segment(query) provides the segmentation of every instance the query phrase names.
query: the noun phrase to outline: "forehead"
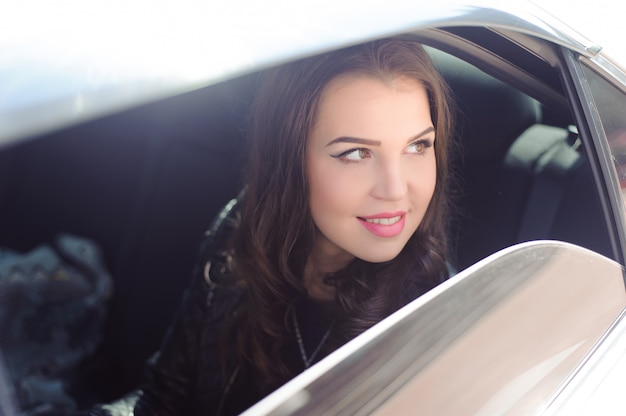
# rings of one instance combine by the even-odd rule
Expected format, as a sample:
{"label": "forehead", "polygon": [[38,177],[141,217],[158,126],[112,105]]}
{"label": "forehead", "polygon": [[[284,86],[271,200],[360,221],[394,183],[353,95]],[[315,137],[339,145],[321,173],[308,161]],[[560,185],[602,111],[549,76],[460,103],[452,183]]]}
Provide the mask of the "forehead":
{"label": "forehead", "polygon": [[367,110],[374,111],[382,106],[390,105],[401,98],[414,100],[416,96],[426,95],[424,86],[416,80],[405,76],[382,76],[360,73],[346,73],[337,76],[330,80],[323,89],[315,113],[314,124],[329,118],[342,117],[336,112],[353,114]]}
{"label": "forehead", "polygon": [[[419,127],[425,124],[430,124],[430,111],[425,89],[419,82],[407,77],[382,78],[361,74],[344,74],[333,79],[327,84],[321,95],[312,130],[348,130],[353,133],[362,132],[362,134],[373,133],[383,130],[387,130],[395,124],[407,126]],[[349,133],[342,131],[330,131],[326,133]]]}

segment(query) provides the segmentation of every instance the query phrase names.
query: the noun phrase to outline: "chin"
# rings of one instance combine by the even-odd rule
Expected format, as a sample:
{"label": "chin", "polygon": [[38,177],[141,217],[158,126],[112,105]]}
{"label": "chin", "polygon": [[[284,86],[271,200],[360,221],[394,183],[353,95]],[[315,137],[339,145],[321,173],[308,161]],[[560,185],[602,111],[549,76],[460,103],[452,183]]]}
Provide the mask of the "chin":
{"label": "chin", "polygon": [[365,253],[361,256],[355,256],[364,261],[372,263],[382,263],[390,261],[396,258],[400,253],[401,249],[396,251],[383,253],[377,252],[379,253]]}

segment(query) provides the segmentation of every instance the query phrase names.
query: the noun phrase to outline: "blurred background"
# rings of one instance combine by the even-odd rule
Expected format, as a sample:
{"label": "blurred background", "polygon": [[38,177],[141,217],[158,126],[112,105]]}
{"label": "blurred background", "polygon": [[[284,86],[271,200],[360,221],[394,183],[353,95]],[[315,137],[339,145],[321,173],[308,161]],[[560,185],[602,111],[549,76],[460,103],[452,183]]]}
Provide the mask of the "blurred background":
{"label": "blurred background", "polygon": [[623,3],[616,0],[534,0],[533,2],[549,12],[591,40],[603,47],[604,52],[620,64],[622,68],[626,68],[626,37],[624,31],[626,16],[623,11]]}

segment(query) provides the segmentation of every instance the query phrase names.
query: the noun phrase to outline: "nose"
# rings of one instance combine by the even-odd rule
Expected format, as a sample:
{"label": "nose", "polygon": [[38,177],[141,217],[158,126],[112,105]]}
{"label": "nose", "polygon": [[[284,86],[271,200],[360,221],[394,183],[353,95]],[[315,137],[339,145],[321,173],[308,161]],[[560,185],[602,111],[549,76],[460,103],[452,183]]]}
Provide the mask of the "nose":
{"label": "nose", "polygon": [[396,160],[382,162],[375,173],[374,185],[371,192],[373,198],[387,200],[400,200],[408,193],[408,182],[407,173],[400,162]]}

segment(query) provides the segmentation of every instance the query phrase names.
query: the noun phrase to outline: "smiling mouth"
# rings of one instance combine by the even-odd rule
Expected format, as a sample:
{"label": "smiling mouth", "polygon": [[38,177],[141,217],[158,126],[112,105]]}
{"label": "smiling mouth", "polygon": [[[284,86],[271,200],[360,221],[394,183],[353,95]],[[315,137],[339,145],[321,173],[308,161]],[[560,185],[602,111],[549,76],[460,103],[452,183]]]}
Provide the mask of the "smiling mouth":
{"label": "smiling mouth", "polygon": [[378,237],[387,238],[395,237],[401,234],[404,229],[406,218],[404,212],[389,213],[381,214],[367,218],[363,217],[357,217],[361,225],[362,225],[371,233]]}
{"label": "smiling mouth", "polygon": [[402,215],[398,215],[393,217],[387,218],[374,218],[366,219],[368,218],[359,217],[361,220],[372,224],[383,225],[392,225],[396,223],[402,219]]}

